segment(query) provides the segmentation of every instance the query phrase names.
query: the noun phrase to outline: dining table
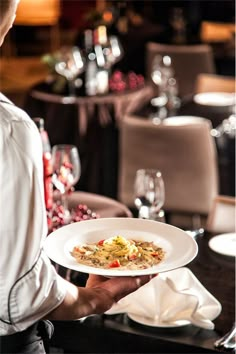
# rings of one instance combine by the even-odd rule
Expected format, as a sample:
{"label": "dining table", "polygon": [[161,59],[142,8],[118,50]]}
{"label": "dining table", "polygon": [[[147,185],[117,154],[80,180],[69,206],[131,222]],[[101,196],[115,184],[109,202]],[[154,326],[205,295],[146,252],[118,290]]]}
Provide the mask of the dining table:
{"label": "dining table", "polygon": [[147,103],[152,95],[152,88],[145,84],[133,89],[126,89],[119,92],[115,91],[111,91],[105,94],[92,96],[87,96],[82,89],[78,89],[75,96],[70,96],[66,93],[52,91],[52,82],[46,82],[45,80],[31,87],[28,93],[25,103],[24,108],[31,117],[42,117],[45,121],[45,129],[47,130],[51,146],[58,144],[73,144],[77,146],[79,153],[82,167],[80,180],[75,187],[76,189],[107,196],[115,199],[117,195],[117,188],[119,141],[119,123],[123,118],[125,114],[130,113],[140,108]]}
{"label": "dining table", "polygon": [[50,343],[53,352],[62,351],[65,353],[208,353],[229,352],[222,347],[217,349],[214,345],[214,342],[230,330],[235,320],[235,257],[226,255],[213,251],[209,246],[209,242],[214,235],[206,231],[204,235],[197,236],[196,241],[198,245],[198,253],[195,259],[185,267],[188,267],[206,289],[220,302],[222,309],[218,317],[213,320],[215,326],[214,330],[204,329],[191,324],[180,327],[156,327],[138,323],[129,318],[126,313],[111,315],[106,314],[90,316],[81,320],[73,321],[53,321],[55,330]]}
{"label": "dining table", "polygon": [[[79,91],[75,97],[52,92],[51,84],[44,81],[33,86],[29,92],[24,107],[31,117],[42,116],[45,120],[45,125],[52,146],[56,144],[66,143],[76,145],[79,151],[82,167],[81,177],[77,185],[76,189],[108,196],[116,199],[118,194],[119,156],[119,126],[125,115],[133,113],[141,119],[147,119],[156,114],[157,107],[150,103],[155,96],[155,91],[152,85],[146,84],[139,88],[122,92],[110,92],[104,95],[87,96]],[[215,136],[216,145],[218,153],[219,181],[219,193],[227,195],[235,195],[235,136],[225,134],[221,137]],[[195,102],[193,93],[180,98],[176,106],[167,112],[167,117],[187,115],[202,117],[210,120],[213,128],[217,128],[232,112],[232,106],[218,106],[200,105]]]}

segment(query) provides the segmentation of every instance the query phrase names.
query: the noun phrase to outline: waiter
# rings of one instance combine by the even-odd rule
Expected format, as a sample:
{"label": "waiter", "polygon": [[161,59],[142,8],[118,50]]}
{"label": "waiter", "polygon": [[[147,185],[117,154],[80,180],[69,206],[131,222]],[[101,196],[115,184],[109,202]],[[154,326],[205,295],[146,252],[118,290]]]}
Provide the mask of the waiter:
{"label": "waiter", "polygon": [[[86,287],[77,287],[59,276],[41,247],[47,234],[47,224],[44,203],[43,174],[41,143],[40,136],[35,124],[25,112],[16,106],[0,93],[0,254],[0,353],[28,353],[41,354],[46,352],[47,344],[53,329],[50,320],[73,320],[93,314],[97,314],[105,312],[118,300],[136,290],[150,280],[150,276],[134,277],[123,277],[108,279],[100,276],[90,275],[87,282]],[[14,22],[18,0],[0,0],[0,45],[2,45],[4,38]],[[21,69],[16,67],[16,71]]]}

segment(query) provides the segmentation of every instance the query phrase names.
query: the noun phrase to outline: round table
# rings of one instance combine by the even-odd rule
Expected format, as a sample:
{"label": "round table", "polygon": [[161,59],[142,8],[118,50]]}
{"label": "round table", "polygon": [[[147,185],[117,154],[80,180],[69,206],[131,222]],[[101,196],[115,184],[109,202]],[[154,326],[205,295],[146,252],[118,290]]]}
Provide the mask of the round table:
{"label": "round table", "polygon": [[138,89],[117,93],[110,93],[105,95],[95,96],[79,96],[73,97],[56,94],[51,92],[50,85],[42,83],[32,88],[28,95],[24,108],[32,118],[41,116],[45,121],[45,127],[48,133],[51,145],[67,143],[77,145],[81,159],[82,171],[81,176],[76,189],[105,195],[116,199],[117,191],[118,159],[119,150],[118,133],[119,123],[125,114],[130,113],[140,108],[148,102],[152,96],[152,88],[148,86],[144,86]]}

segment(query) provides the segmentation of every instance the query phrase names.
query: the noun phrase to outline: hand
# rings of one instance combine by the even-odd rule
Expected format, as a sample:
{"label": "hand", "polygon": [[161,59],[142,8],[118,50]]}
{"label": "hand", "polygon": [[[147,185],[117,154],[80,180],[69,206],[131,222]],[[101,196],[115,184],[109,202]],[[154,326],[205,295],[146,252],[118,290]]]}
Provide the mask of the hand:
{"label": "hand", "polygon": [[105,290],[110,293],[110,295],[114,302],[118,301],[122,298],[135,291],[140,287],[149,282],[153,278],[158,275],[156,274],[152,275],[147,275],[135,277],[119,277],[107,278],[102,276],[96,275],[90,275],[88,279],[86,284],[86,288],[92,288],[101,289]]}
{"label": "hand", "polygon": [[149,282],[156,275],[133,277],[119,277],[107,278],[96,275],[90,275],[88,279],[85,287],[78,287],[64,280],[67,291],[66,295],[63,301],[59,306],[45,317],[52,320],[72,320],[82,318],[94,314],[102,314],[111,308],[113,304],[129,294],[137,290],[141,286]]}

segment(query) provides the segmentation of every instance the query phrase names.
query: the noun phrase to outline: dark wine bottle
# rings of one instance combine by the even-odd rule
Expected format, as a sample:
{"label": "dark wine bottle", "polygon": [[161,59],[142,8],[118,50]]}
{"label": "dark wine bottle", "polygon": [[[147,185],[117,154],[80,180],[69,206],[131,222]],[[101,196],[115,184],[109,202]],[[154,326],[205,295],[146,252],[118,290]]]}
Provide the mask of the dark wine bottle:
{"label": "dark wine bottle", "polygon": [[91,96],[92,96],[96,95],[97,91],[97,85],[96,81],[97,69],[96,56],[94,52],[93,37],[93,31],[89,29],[84,31],[84,44],[86,60],[85,84],[85,89],[86,95]]}
{"label": "dark wine bottle", "polygon": [[106,54],[108,43],[107,31],[106,26],[101,25],[96,28],[94,32],[94,48],[96,56],[97,67],[98,67],[96,78],[97,84],[97,93],[100,94],[104,94],[108,92],[109,90],[109,66],[107,61]]}

